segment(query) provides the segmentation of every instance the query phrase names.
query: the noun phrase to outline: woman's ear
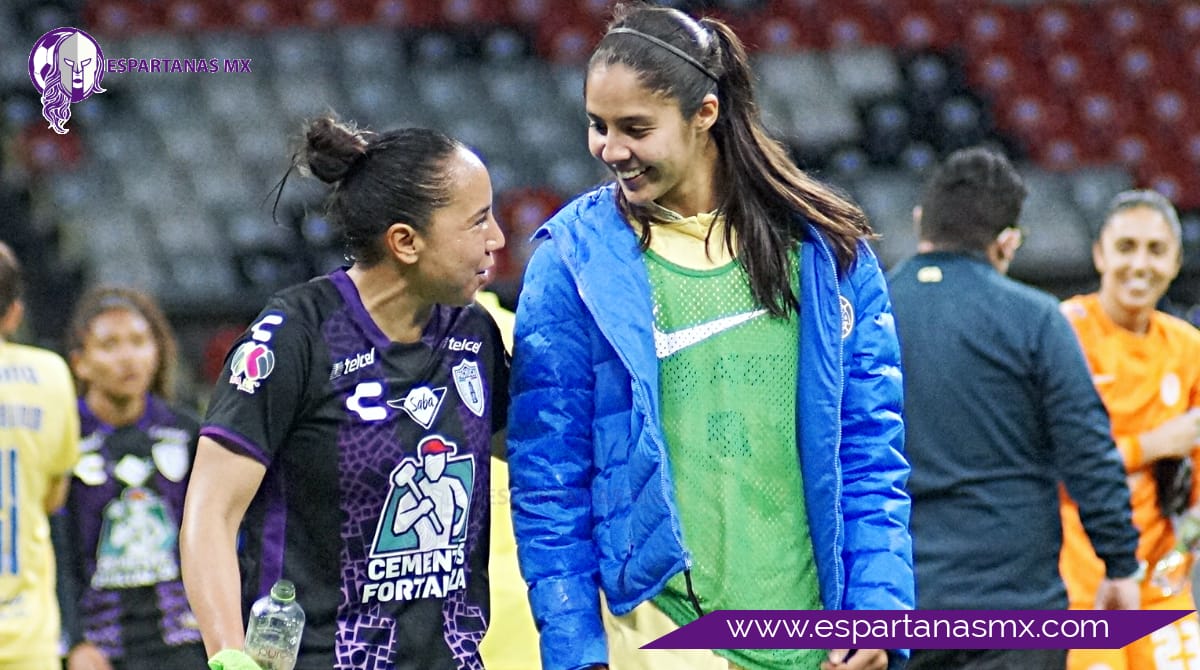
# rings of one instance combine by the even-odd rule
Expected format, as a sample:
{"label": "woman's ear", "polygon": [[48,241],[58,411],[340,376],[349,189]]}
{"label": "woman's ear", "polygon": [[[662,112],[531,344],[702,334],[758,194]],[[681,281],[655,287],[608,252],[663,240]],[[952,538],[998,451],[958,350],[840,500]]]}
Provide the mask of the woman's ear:
{"label": "woman's ear", "polygon": [[697,130],[702,131],[707,131],[715,124],[719,116],[720,111],[718,97],[711,93],[704,96],[700,106],[693,118]]}
{"label": "woman's ear", "polygon": [[388,254],[402,263],[409,264],[415,264],[418,260],[423,243],[416,229],[406,223],[399,222],[391,224],[384,235],[384,243]]}

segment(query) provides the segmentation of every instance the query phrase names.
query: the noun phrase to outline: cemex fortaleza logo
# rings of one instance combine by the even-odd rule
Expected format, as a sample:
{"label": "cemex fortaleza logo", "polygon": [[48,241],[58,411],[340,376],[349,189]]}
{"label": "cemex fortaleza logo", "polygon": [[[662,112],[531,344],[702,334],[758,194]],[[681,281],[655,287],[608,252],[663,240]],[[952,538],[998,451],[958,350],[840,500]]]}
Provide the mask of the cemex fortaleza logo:
{"label": "cemex fortaleza logo", "polygon": [[50,128],[60,135],[69,132],[65,126],[71,115],[70,106],[85,100],[93,94],[106,92],[101,86],[105,74],[172,73],[186,74],[243,73],[251,73],[251,59],[187,58],[105,58],[99,43],[85,31],[70,27],[60,27],[46,33],[38,39],[30,53],[28,63],[30,78],[42,101],[42,113]]}

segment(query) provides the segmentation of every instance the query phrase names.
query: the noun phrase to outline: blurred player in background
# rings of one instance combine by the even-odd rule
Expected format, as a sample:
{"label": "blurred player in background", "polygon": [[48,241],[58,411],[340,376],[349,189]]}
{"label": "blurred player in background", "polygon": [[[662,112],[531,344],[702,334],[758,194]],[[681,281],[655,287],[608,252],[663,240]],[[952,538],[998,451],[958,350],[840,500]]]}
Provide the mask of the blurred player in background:
{"label": "blurred player in background", "polygon": [[[1137,557],[1150,567],[1141,584],[1142,608],[1196,610],[1188,573],[1191,557],[1173,552],[1180,538],[1172,519],[1185,520],[1184,510],[1197,502],[1200,486],[1195,475],[1200,439],[1200,333],[1192,325],[1155,309],[1183,265],[1181,225],[1173,205],[1157,191],[1122,192],[1113,199],[1093,247],[1093,259],[1100,278],[1099,292],[1066,300],[1061,308],[1075,330],[1088,361],[1094,383],[1107,408],[1130,483],[1135,526],[1141,531]],[[1069,670],[1163,670],[1200,666],[1200,627],[1194,613],[1121,650],[1071,650]],[[1062,517],[1065,534],[1061,566],[1074,610],[1094,607],[1102,571],[1092,545],[1082,532],[1076,503],[1063,496]]]}
{"label": "blurred player in background", "polygon": [[197,420],[171,403],[177,346],[170,325],[156,304],[147,295],[128,288],[98,287],[86,292],[78,301],[67,333],[67,350],[80,394],[83,455],[74,470],[65,516],[67,524],[66,542],[59,555],[71,584],[64,589],[79,599],[61,602],[69,645],[67,670],[154,670],[172,667],[202,667],[206,658],[197,624],[186,598],[179,568],[178,533],[199,427]]}
{"label": "blurred player in background", "polygon": [[70,471],[78,459],[79,419],[73,382],[65,360],[51,352],[9,341],[23,317],[21,268],[10,247],[0,242],[0,667],[27,670],[60,670],[60,613],[56,597],[56,566],[48,518],[66,499]]}

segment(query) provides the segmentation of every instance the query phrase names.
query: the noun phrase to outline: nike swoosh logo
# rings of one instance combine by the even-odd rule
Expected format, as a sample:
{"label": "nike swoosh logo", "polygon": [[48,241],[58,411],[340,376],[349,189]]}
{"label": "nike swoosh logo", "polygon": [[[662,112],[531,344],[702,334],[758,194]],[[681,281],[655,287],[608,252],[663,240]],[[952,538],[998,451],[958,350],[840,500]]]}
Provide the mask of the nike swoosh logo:
{"label": "nike swoosh logo", "polygon": [[766,313],[765,309],[758,310],[724,317],[678,330],[670,333],[665,333],[659,329],[657,323],[653,324],[653,331],[657,358],[662,360],[688,347],[692,346],[723,332],[731,329]]}

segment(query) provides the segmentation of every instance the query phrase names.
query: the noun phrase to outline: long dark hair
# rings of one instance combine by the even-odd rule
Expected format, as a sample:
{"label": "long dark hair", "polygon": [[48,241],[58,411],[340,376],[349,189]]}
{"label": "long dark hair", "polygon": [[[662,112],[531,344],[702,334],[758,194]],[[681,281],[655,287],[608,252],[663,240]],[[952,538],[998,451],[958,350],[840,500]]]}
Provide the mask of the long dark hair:
{"label": "long dark hair", "polygon": [[[769,135],[762,123],[753,88],[753,75],[744,46],[730,27],[719,19],[705,18],[698,21],[677,10],[637,4],[620,4],[615,8],[612,23],[591,56],[588,67],[621,64],[635,71],[646,88],[678,101],[683,117],[690,118],[697,112],[705,95],[716,93],[720,115],[710,131],[718,149],[720,193],[717,210],[725,216],[724,244],[736,255],[746,271],[754,298],[774,315],[784,316],[797,304],[789,269],[789,251],[803,238],[803,221],[811,222],[829,239],[841,270],[847,270],[857,257],[859,241],[875,237],[862,210],[830,187],[810,177],[792,162],[785,147]],[[635,212],[618,189],[619,203],[625,214],[654,219],[648,212]],[[650,227],[643,225],[641,244],[649,245]],[[648,35],[682,51],[682,55],[643,36]],[[631,29],[643,35],[615,30]]]}

